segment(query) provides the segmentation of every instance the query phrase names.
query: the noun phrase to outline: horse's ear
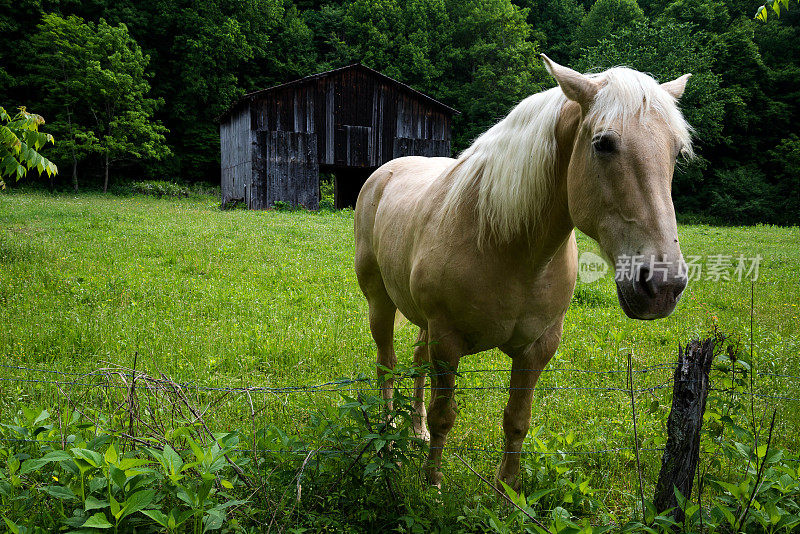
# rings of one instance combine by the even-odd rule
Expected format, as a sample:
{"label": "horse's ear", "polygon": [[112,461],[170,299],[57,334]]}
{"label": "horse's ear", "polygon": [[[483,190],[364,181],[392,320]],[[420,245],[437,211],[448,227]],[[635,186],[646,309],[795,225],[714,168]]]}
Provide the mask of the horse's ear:
{"label": "horse's ear", "polygon": [[602,86],[601,84],[578,72],[554,62],[544,54],[540,54],[547,70],[555,79],[568,99],[578,102],[585,111],[590,107],[597,93]]}
{"label": "horse's ear", "polygon": [[683,94],[688,80],[692,75],[691,73],[688,73],[676,79],[669,82],[662,83],[661,86],[664,90],[676,99],[680,99]]}

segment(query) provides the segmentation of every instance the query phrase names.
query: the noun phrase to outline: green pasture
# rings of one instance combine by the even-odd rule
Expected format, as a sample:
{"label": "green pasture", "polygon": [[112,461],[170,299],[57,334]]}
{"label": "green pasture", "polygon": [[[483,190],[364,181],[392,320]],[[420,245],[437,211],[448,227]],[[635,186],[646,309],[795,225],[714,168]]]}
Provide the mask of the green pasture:
{"label": "green pasture", "polygon": [[[59,195],[15,193],[0,195],[0,366],[0,419],[21,403],[47,405],[65,392],[85,402],[102,397],[82,379],[34,370],[81,373],[112,366],[131,367],[136,357],[138,371],[212,388],[301,386],[374,374],[374,351],[366,320],[366,304],[356,283],[353,267],[352,211],[334,213],[221,211],[215,198],[163,200],[139,196]],[[564,450],[609,452],[579,456],[580,467],[611,509],[630,507],[637,494],[630,399],[624,392],[599,388],[626,388],[625,364],[631,351],[635,370],[675,361],[678,346],[716,327],[739,340],[750,351],[751,282],[692,280],[673,316],[653,323],[627,320],[617,303],[611,276],[591,284],[580,284],[567,316],[562,344],[539,384],[531,425],[564,437]],[[800,232],[799,228],[683,226],[679,230],[684,255],[761,256],[758,280],[754,283],[753,340],[757,370],[776,375],[800,376],[800,268]],[[465,358],[460,367],[459,415],[450,441],[485,475],[492,475],[500,456],[478,449],[502,449],[502,417],[510,360],[497,350]],[[244,434],[270,422],[301,435],[306,415],[321,404],[338,402],[337,393],[244,393],[213,390],[197,394],[210,408],[204,417],[216,430],[241,429]],[[634,375],[635,389],[656,388],[636,393],[640,446],[646,450],[662,446],[671,390],[670,370],[660,368]],[[799,402],[800,392],[798,378],[758,375],[755,390],[772,398],[755,398],[756,411],[777,407],[776,440],[782,446],[798,452],[800,427]],[[445,451],[445,492],[485,493],[482,483]],[[415,332],[407,323],[397,330],[396,347],[400,360],[410,364]],[[660,452],[642,451],[645,491],[651,494],[660,463]],[[579,234],[580,251],[599,251],[592,241]],[[59,389],[49,381],[76,381]],[[525,448],[538,447],[532,436]],[[610,375],[587,371],[621,371]]]}

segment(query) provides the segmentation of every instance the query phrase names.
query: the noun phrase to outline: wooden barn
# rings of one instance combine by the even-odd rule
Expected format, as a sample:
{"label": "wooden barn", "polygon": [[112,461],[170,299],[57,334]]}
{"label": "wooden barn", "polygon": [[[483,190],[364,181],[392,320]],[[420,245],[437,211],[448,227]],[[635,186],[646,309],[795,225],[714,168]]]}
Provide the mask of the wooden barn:
{"label": "wooden barn", "polygon": [[313,209],[318,209],[320,172],[334,175],[335,206],[339,208],[354,205],[361,187],[372,171],[389,160],[406,155],[451,156],[451,119],[457,111],[408,86],[360,64],[355,64],[245,95],[220,118],[222,203],[226,204],[240,199],[251,209],[265,209],[280,201]]}

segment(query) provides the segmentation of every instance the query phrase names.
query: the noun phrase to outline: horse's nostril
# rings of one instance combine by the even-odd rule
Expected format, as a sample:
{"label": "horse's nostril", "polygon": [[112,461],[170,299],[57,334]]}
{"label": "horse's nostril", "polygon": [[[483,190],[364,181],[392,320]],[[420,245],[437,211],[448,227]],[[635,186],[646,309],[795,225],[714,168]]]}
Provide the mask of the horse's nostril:
{"label": "horse's nostril", "polygon": [[654,298],[657,293],[657,288],[655,279],[650,274],[650,269],[646,266],[640,266],[637,271],[634,283],[637,290],[650,298]]}

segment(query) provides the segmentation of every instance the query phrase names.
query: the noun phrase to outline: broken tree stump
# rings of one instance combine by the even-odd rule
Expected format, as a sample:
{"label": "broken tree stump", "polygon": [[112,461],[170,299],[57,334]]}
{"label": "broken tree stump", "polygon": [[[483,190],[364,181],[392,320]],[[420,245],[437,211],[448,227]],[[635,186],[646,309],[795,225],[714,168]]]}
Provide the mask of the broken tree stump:
{"label": "broken tree stump", "polygon": [[687,345],[685,351],[679,347],[679,359],[674,375],[673,397],[672,406],[667,425],[668,436],[654,497],[654,505],[659,513],[674,507],[671,514],[679,524],[684,521],[684,511],[679,508],[674,489],[676,488],[687,498],[691,496],[693,482],[699,458],[700,435],[709,387],[709,372],[714,356],[715,345],[722,340],[710,338],[702,341],[692,340]]}

